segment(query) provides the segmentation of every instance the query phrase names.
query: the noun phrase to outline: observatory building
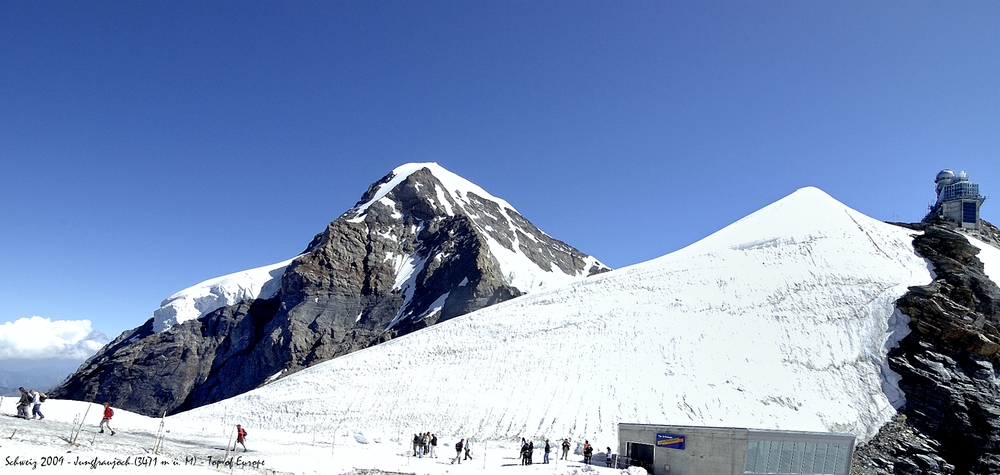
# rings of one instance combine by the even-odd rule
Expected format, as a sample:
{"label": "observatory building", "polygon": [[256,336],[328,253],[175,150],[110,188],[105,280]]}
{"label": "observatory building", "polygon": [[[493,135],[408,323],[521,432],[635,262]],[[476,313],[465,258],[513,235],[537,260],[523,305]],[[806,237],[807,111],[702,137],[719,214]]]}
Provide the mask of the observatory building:
{"label": "observatory building", "polygon": [[979,185],[969,181],[966,172],[962,171],[955,173],[948,168],[939,172],[935,180],[937,200],[932,209],[932,215],[952,222],[962,229],[981,230],[980,213],[980,207],[986,199],[979,194]]}

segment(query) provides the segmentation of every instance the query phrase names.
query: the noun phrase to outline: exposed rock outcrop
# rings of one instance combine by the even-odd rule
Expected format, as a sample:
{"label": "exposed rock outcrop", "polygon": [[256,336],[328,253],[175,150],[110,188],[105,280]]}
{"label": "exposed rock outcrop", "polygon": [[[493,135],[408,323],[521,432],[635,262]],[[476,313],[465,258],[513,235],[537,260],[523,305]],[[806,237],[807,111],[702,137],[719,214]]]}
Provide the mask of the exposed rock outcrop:
{"label": "exposed rock outcrop", "polygon": [[151,322],[118,337],[51,393],[56,397],[102,401],[147,415],[169,414],[211,403],[251,390],[272,379],[312,365],[547,286],[560,284],[610,270],[597,260],[541,232],[506,203],[434,164],[401,167],[372,185],[356,206],[328,225],[284,271],[279,292],[272,298],[240,302],[156,333]]}
{"label": "exposed rock outcrop", "polygon": [[925,232],[914,239],[914,249],[933,264],[937,277],[928,285],[913,287],[897,301],[897,308],[911,318],[911,331],[889,355],[889,367],[901,376],[899,386],[906,395],[906,403],[900,413],[905,416],[888,425],[872,440],[857,450],[854,474],[1000,474],[1000,288],[983,273],[983,265],[976,256],[980,252],[960,234],[938,225],[920,224],[911,227]]}

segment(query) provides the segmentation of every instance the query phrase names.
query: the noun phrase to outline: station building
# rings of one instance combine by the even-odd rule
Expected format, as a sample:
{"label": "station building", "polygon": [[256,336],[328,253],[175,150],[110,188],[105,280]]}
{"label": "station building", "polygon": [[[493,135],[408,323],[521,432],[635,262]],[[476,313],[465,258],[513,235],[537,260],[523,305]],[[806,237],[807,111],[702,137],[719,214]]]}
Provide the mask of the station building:
{"label": "station building", "polygon": [[757,429],[620,423],[619,430],[618,466],[640,466],[653,475],[753,475],[776,474],[803,475],[849,475],[856,439],[854,434],[787,431]]}
{"label": "station building", "polygon": [[967,174],[963,171],[956,173],[949,169],[945,169],[938,173],[935,180],[937,200],[932,207],[932,214],[950,221],[962,229],[980,230],[981,226],[980,217],[980,208],[986,198],[979,194],[979,185],[969,181]]}

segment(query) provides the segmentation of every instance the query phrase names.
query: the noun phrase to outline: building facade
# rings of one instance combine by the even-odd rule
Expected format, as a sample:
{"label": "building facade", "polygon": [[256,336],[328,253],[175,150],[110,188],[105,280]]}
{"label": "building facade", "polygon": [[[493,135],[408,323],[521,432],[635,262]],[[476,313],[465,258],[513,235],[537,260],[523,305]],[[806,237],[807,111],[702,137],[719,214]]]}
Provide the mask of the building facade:
{"label": "building facade", "polygon": [[854,434],[765,430],[760,429],[636,424],[619,423],[619,464],[641,466],[654,475],[754,475],[777,474],[802,475],[849,475],[855,443]]}
{"label": "building facade", "polygon": [[980,217],[980,207],[986,199],[979,194],[979,185],[968,180],[967,174],[963,171],[956,173],[948,169],[940,171],[935,179],[937,199],[933,209],[936,215],[952,222],[961,228],[966,229],[980,230],[981,226]]}

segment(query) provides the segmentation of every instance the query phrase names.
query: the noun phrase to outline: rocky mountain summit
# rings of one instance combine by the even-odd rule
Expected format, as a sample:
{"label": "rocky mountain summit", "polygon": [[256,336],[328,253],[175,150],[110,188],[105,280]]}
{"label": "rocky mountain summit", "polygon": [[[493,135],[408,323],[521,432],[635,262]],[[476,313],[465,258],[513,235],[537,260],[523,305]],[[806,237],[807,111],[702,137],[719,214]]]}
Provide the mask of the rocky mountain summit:
{"label": "rocky mountain summit", "polygon": [[283,267],[269,267],[264,275],[280,273],[280,278],[257,288],[274,290],[202,313],[199,317],[170,325],[154,319],[116,338],[50,393],[59,398],[110,402],[114,406],[149,415],[170,414],[228,398],[295,371],[527,293],[571,282],[610,270],[594,258],[540,231],[506,202],[433,163],[403,165],[370,186],[359,202],[315,237],[301,254]]}
{"label": "rocky mountain summit", "polygon": [[[927,285],[913,287],[897,301],[897,308],[911,319],[910,332],[889,355],[889,367],[900,376],[899,387],[906,395],[906,403],[895,420],[883,427],[875,437],[856,452],[852,473],[863,475],[909,474],[968,474],[983,475],[1000,473],[1000,323],[1000,288],[984,274],[983,264],[976,256],[980,251],[961,234],[938,224],[923,223],[908,226],[922,232],[913,241],[915,251],[933,264],[937,278]],[[996,228],[984,222],[985,236],[991,242],[996,242]]]}

